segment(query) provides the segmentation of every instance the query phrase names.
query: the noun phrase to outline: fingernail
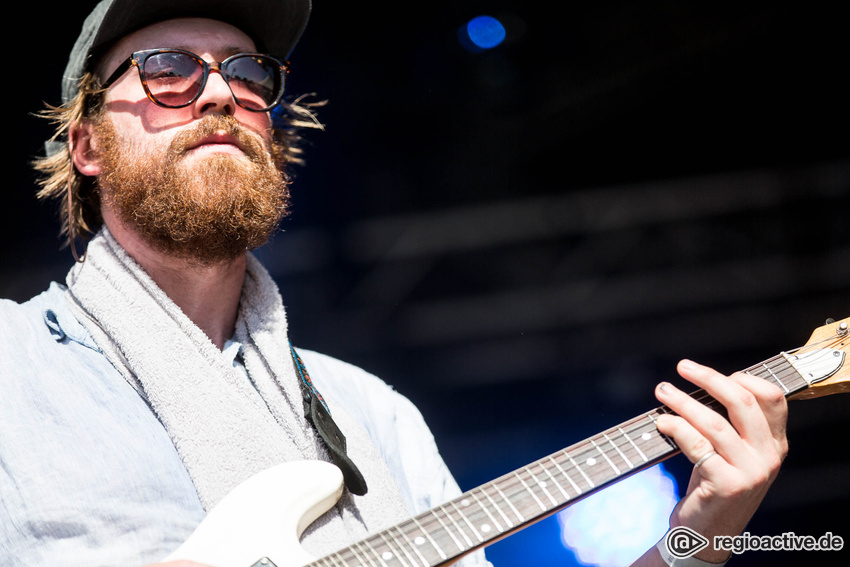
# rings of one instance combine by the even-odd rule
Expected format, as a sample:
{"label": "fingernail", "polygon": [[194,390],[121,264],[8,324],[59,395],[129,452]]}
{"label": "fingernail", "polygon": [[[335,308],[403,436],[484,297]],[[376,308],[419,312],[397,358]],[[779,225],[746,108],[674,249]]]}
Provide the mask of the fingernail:
{"label": "fingernail", "polygon": [[692,361],[687,359],[683,359],[685,360],[680,361],[680,367],[685,370],[691,371],[697,369],[697,364]]}
{"label": "fingernail", "polygon": [[662,382],[658,384],[658,390],[662,392],[667,393],[670,391],[670,384],[667,382]]}

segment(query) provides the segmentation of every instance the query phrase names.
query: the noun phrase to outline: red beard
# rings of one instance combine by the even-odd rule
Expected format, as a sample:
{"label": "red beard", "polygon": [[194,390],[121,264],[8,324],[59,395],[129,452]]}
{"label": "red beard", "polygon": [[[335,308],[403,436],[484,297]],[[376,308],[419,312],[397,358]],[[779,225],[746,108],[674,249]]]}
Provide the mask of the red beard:
{"label": "red beard", "polygon": [[[178,134],[166,150],[147,156],[134,151],[115,131],[107,118],[96,125],[96,135],[102,146],[98,154],[104,169],[98,180],[105,206],[113,206],[121,221],[131,227],[153,247],[170,255],[207,265],[233,259],[266,243],[287,211],[289,198],[288,183],[275,158],[280,152],[274,147],[270,149],[260,138],[240,125],[238,121],[229,116],[208,115],[195,126]],[[190,166],[181,161],[187,150],[202,140],[220,132],[235,137],[247,158],[217,153]]]}

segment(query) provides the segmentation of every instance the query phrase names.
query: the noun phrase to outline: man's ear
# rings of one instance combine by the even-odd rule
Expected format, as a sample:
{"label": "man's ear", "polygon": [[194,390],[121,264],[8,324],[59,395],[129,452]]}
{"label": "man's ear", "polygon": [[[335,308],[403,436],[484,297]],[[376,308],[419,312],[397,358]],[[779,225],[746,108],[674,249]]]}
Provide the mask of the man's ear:
{"label": "man's ear", "polygon": [[72,160],[76,168],[82,175],[91,176],[98,176],[102,171],[102,167],[100,161],[97,156],[97,140],[94,134],[94,128],[92,124],[89,120],[84,120],[70,128],[69,136],[69,149]]}

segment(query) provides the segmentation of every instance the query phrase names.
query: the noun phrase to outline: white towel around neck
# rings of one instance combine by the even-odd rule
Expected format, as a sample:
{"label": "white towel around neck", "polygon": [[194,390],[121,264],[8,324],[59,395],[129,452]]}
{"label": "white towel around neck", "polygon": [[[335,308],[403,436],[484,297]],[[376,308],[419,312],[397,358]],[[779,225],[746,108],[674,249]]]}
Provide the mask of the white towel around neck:
{"label": "white towel around neck", "polygon": [[[122,375],[143,395],[169,434],[195,486],[203,507],[208,510],[235,486],[251,475],[282,462],[310,459],[330,460],[320,438],[304,416],[300,388],[289,346],[285,309],[276,285],[257,259],[248,253],[247,272],[240,301],[235,339],[243,345],[243,359],[250,379],[240,372],[143,270],[104,227],[88,244],[85,260],[72,268],[67,277],[69,302],[100,348]],[[332,416],[348,440],[348,453],[364,475],[370,490],[364,497],[345,492],[338,505],[314,523],[301,540],[307,550],[318,557],[405,519],[407,515],[397,484],[366,433],[344,410],[329,400]]]}

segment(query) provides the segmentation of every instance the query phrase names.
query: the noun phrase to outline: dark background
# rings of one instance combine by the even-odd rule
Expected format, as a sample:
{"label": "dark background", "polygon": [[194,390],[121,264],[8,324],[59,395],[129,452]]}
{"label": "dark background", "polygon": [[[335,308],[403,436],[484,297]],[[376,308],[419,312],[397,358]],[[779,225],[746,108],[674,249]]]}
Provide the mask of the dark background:
{"label": "dark background", "polygon": [[[327,129],[308,134],[307,166],[296,171],[293,212],[271,245],[258,252],[282,288],[294,343],[351,361],[381,376],[419,405],[464,490],[657,406],[651,392],[658,380],[673,379],[676,360],[687,356],[729,373],[804,343],[815,326],[850,315],[850,174],[846,21],[837,11],[789,2],[731,3],[609,1],[577,3],[454,0],[422,4],[317,2],[310,27],[293,57],[290,93],[314,93],[330,102],[319,114]],[[0,296],[22,301],[63,277],[73,260],[61,245],[52,205],[36,202],[29,164],[49,129],[30,114],[59,99],[59,76],[85,13],[52,12],[24,4],[20,49],[7,52],[6,108],[13,118],[6,149],[9,172],[1,216]],[[791,452],[779,478],[748,530],[759,535],[837,533],[848,541],[850,398],[834,397],[792,404],[789,425]],[[568,564],[571,557],[559,549],[556,521],[548,520],[490,548],[495,567]],[[509,31],[505,43],[491,51],[470,54],[456,39],[461,24],[482,13],[500,17]],[[734,563],[764,565],[811,559],[821,564],[847,564],[847,550],[814,555],[750,552]],[[683,487],[691,465],[678,456],[668,464]]]}

